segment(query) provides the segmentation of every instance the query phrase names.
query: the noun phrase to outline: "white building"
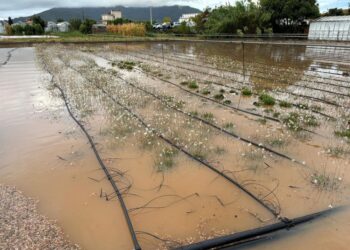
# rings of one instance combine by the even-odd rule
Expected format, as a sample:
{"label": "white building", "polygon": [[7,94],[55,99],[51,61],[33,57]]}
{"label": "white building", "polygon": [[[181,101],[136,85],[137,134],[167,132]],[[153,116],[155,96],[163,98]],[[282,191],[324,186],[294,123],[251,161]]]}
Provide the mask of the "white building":
{"label": "white building", "polygon": [[5,22],[0,20],[0,34],[4,34],[5,32]]}
{"label": "white building", "polygon": [[46,29],[45,27],[45,32],[58,32],[58,28],[56,23],[51,21],[50,20],[47,24]]}
{"label": "white building", "polygon": [[189,26],[191,27],[195,26],[195,24],[192,20],[192,18],[196,17],[196,16],[201,13],[190,13],[188,14],[184,14],[179,18],[179,22],[180,24],[184,22]]}
{"label": "white building", "polygon": [[116,19],[122,18],[122,12],[118,10],[111,10],[109,14],[103,14],[102,17],[102,23],[105,25],[109,24],[107,23],[113,21]]}
{"label": "white building", "polygon": [[70,28],[70,23],[68,22],[60,22],[62,23],[58,23],[57,26],[59,32],[69,32]]}
{"label": "white building", "polygon": [[309,29],[309,33],[308,38],[311,40],[329,40],[346,41],[350,41],[350,15],[346,16],[332,16],[322,17],[311,22]]}

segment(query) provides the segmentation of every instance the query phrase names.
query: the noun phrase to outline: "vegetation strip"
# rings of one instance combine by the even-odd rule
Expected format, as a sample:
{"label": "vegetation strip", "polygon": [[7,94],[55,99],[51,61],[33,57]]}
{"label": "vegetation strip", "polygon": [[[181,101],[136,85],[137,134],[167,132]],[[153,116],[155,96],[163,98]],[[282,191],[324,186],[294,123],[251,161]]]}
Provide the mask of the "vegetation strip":
{"label": "vegetation strip", "polygon": [[[57,83],[53,83],[56,88],[60,91],[62,98],[63,99],[68,112],[71,117],[84,133],[86,137],[87,137],[92,148],[96,158],[100,166],[103,170],[117,195],[127,223],[132,239],[134,247],[135,250],[141,250],[141,248],[138,242],[136,234],[134,229],[127,209],[121,193],[104,163],[97,150],[92,138],[84,127],[81,122],[79,122],[72,112],[69,106],[67,98],[63,90]],[[54,75],[47,69],[46,69],[52,77],[51,80],[52,83],[54,80]]]}
{"label": "vegetation strip", "polygon": [[[151,132],[162,140],[171,146],[180,151],[190,158],[205,166],[216,173],[220,176],[224,178],[247,194],[266,209],[275,217],[282,221],[288,221],[288,219],[280,216],[280,211],[276,211],[276,210],[270,207],[243,186],[230,177],[225,174],[217,169],[207,162],[193,155],[189,152],[170,140],[154,129],[152,127]],[[99,89],[114,102],[124,109],[136,119],[144,127],[149,129],[149,125],[146,124],[144,120],[129,108],[110,95],[107,91],[95,84],[94,86]],[[82,74],[75,69],[70,67],[72,69],[81,75]]]}

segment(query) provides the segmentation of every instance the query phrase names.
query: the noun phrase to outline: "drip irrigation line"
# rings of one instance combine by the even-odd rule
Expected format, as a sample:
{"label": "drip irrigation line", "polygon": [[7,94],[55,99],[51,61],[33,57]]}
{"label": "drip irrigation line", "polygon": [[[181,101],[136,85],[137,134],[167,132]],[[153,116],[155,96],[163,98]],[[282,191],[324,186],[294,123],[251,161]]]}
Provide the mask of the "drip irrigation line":
{"label": "drip irrigation line", "polygon": [[14,48],[12,49],[7,52],[7,56],[6,60],[2,63],[1,62],[0,66],[4,66],[7,65],[10,60],[12,56],[12,52],[16,50],[18,48]]}
{"label": "drip irrigation line", "polygon": [[[272,208],[267,205],[247,189],[233,179],[217,169],[213,166],[207,162],[193,155],[189,152],[177,144],[173,142],[162,134],[158,132],[154,129],[151,129],[151,132],[159,138],[174,148],[183,153],[191,159],[205,166],[222,177],[235,186],[240,189],[271,213],[272,215],[281,221],[288,221],[289,218],[281,217],[279,211],[278,213]],[[137,120],[141,125],[147,129],[151,128],[142,118],[129,108],[112,96],[104,89],[95,84],[93,85],[97,88],[114,102],[121,107]],[[77,72],[81,75],[75,68],[69,67],[70,68]]]}
{"label": "drip irrigation line", "polygon": [[292,219],[287,222],[279,222],[269,225],[245,231],[225,236],[218,237],[213,239],[207,240],[201,242],[195,243],[177,248],[173,250],[203,250],[216,248],[221,247],[226,247],[231,246],[237,247],[244,244],[248,241],[257,241],[262,239],[266,236],[274,234],[282,230],[288,230],[301,224],[304,224],[320,217],[339,210],[344,207],[339,207],[325,210],[315,213],[299,217]]}
{"label": "drip irrigation line", "polygon": [[[305,95],[300,94],[296,94],[292,92],[285,92],[280,90],[276,90],[274,91],[279,92],[293,95],[299,97],[306,98],[304,99],[309,99],[314,101],[323,103],[338,107],[342,107],[342,106],[334,102],[333,102],[315,97],[313,97]],[[171,67],[178,68],[185,70],[190,71],[201,74],[212,75],[209,73],[204,72],[197,70],[191,69],[184,67],[183,67],[176,65],[172,65],[168,63],[167,65]],[[153,59],[140,57],[141,56],[132,55],[137,58],[142,58],[140,59],[148,61],[150,60],[157,63],[162,63],[158,61]],[[246,84],[242,81],[234,80],[239,83]],[[225,78],[215,75],[212,77],[219,77],[224,79]]]}
{"label": "drip irrigation line", "polygon": [[[138,242],[137,237],[132,224],[130,217],[121,193],[108,170],[98,152],[94,142],[92,138],[80,121],[76,118],[72,112],[70,107],[66,96],[63,90],[57,83],[53,83],[56,88],[60,91],[62,98],[63,99],[67,110],[70,116],[81,129],[87,138],[92,148],[96,158],[99,164],[103,170],[118,197],[122,210],[128,226],[129,232],[130,232],[134,247],[135,250],[141,250],[141,248]],[[52,77],[52,82],[54,78],[54,77],[52,73],[48,70],[47,70]]]}
{"label": "drip irrigation line", "polygon": [[[224,80],[228,79],[227,78],[223,76],[216,74],[205,72],[195,69],[191,69],[184,67],[172,64],[168,63],[167,61],[167,65],[178,68],[195,72],[201,74],[205,74],[212,77],[220,78]],[[340,96],[350,97],[350,95],[321,89],[306,86],[302,85],[294,84],[290,86],[293,87],[293,86],[303,88],[319,91],[328,93],[336,95],[342,95]],[[318,99],[324,101],[325,103],[339,107],[340,105],[334,102],[329,101],[322,99]],[[133,55],[133,56],[142,58],[144,60],[149,60],[153,61],[157,63],[163,63],[157,60]],[[271,78],[260,76],[255,75],[251,77],[255,77],[266,80],[271,80]],[[237,82],[242,83],[244,83],[235,79],[230,79]],[[288,91],[283,91],[283,92],[288,93],[293,93]],[[151,55],[145,54],[143,54],[149,57],[151,57]],[[242,75],[242,74],[237,72],[236,74]],[[152,56],[158,58],[160,57],[154,56]],[[190,63],[186,63],[184,64],[188,64]]]}

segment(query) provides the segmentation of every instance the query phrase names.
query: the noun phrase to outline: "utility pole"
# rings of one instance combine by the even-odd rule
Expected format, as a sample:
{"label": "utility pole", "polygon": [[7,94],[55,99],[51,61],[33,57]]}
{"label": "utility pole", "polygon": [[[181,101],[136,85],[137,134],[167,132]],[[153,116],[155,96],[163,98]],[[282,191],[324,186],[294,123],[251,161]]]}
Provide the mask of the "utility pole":
{"label": "utility pole", "polygon": [[150,7],[150,21],[151,27],[153,24],[153,18],[152,11],[152,7]]}

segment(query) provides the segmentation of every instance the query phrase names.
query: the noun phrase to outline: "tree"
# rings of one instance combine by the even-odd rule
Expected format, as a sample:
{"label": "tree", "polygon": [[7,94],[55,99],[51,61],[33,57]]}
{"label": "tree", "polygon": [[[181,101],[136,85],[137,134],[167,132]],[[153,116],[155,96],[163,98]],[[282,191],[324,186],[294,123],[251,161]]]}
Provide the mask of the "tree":
{"label": "tree", "polygon": [[46,22],[39,16],[36,15],[32,16],[32,18],[33,25],[36,24],[42,25],[40,26],[44,29],[46,25]]}
{"label": "tree", "polygon": [[297,32],[299,27],[305,19],[316,18],[320,16],[319,7],[316,0],[260,0],[261,7],[263,11],[271,14],[271,20],[274,32]]}
{"label": "tree", "polygon": [[64,22],[65,20],[61,18],[59,18],[55,21],[58,23]]}
{"label": "tree", "polygon": [[33,24],[34,34],[37,35],[42,35],[44,34],[44,30],[40,24]]}
{"label": "tree", "polygon": [[172,22],[171,17],[164,17],[163,19],[163,23],[171,23]]}
{"label": "tree", "polygon": [[18,35],[23,35],[24,30],[22,26],[20,25],[13,25],[12,28],[13,34]]}
{"label": "tree", "polygon": [[8,17],[8,24],[11,25],[13,24],[13,21],[11,17]]}
{"label": "tree", "polygon": [[32,25],[26,24],[24,27],[24,31],[25,35],[34,35],[34,29]]}
{"label": "tree", "polygon": [[96,24],[96,21],[91,19],[85,19],[80,26],[79,31],[84,34],[91,34],[92,32],[92,25]]}
{"label": "tree", "polygon": [[260,6],[251,1],[237,1],[234,6],[227,5],[216,8],[209,14],[207,22],[205,23],[206,33],[223,33],[236,34],[237,32],[242,33],[254,33],[258,30],[262,31],[267,30],[270,26],[270,13],[262,11]]}
{"label": "tree", "polygon": [[82,23],[81,19],[75,18],[73,19],[72,19],[69,21],[71,30],[77,31],[79,30]]}
{"label": "tree", "polygon": [[201,13],[192,18],[192,20],[195,24],[195,27],[194,27],[197,33],[201,33],[205,31],[205,24],[208,19],[210,13],[210,9],[207,8]]}

